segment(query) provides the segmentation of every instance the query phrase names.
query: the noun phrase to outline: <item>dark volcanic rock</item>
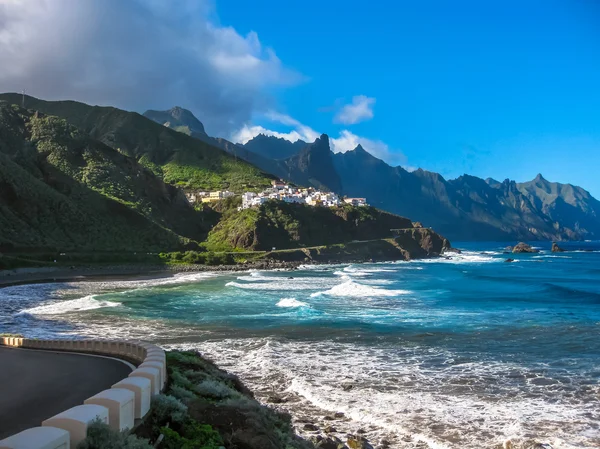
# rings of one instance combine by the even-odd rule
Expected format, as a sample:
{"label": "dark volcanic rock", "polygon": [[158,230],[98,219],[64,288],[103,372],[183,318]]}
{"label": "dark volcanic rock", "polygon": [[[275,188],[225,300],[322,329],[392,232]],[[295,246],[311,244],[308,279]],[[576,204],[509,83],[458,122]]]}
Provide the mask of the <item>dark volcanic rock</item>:
{"label": "dark volcanic rock", "polygon": [[279,404],[287,402],[288,401],[284,398],[280,396],[276,395],[272,395],[267,398],[267,402],[277,404]]}
{"label": "dark volcanic rock", "polygon": [[510,258],[509,258],[504,261],[507,263],[514,262],[514,259]]}
{"label": "dark volcanic rock", "polygon": [[361,436],[355,435],[349,435],[347,440],[347,444],[350,449],[373,449],[373,446],[369,443],[367,439]]}
{"label": "dark volcanic rock", "polygon": [[564,252],[565,250],[559,247],[556,242],[553,242],[552,245],[552,252]]}
{"label": "dark volcanic rock", "polygon": [[460,249],[454,248],[446,248],[443,250],[443,254],[452,253],[458,254],[462,254],[462,252]]}
{"label": "dark volcanic rock", "polygon": [[312,440],[316,448],[321,449],[349,449],[339,438],[333,436],[325,437],[319,435]]}
{"label": "dark volcanic rock", "polygon": [[519,242],[514,248],[513,246],[512,252],[515,253],[536,253],[540,252],[538,250],[533,248],[529,245],[523,242]]}

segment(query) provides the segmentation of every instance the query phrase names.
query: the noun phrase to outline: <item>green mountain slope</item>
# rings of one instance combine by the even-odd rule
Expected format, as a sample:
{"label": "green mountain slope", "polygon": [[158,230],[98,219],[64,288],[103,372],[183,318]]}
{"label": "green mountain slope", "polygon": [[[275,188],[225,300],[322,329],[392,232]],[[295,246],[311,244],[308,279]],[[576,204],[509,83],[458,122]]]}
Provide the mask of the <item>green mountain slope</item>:
{"label": "green mountain slope", "polygon": [[353,240],[366,240],[386,238],[392,235],[391,229],[413,229],[411,220],[369,207],[356,207],[346,206],[335,208],[316,207],[300,204],[293,204],[276,201],[270,201],[257,208],[247,209],[240,212],[234,211],[226,213],[218,225],[211,230],[207,242],[209,248],[214,250],[234,248],[256,250],[263,250],[296,248],[300,246],[316,246],[349,242]]}
{"label": "green mountain slope", "polygon": [[[224,188],[236,191],[263,187],[269,185],[272,177],[241,159],[233,157],[222,150],[203,141],[166,127],[136,113],[124,111],[116,108],[92,106],[72,101],[47,101],[25,96],[25,107],[62,118],[97,140],[122,153],[133,158],[169,183],[192,189],[214,190]],[[18,94],[0,94],[0,99],[15,104],[21,104],[22,96]]]}
{"label": "green mountain slope", "polygon": [[180,190],[167,184],[133,159],[118,152],[86,135],[62,119],[23,109],[0,101],[0,245],[4,250],[14,248],[76,250],[80,251],[97,250],[112,251],[181,248],[193,241],[203,240],[214,223],[208,216],[196,211],[190,206]]}

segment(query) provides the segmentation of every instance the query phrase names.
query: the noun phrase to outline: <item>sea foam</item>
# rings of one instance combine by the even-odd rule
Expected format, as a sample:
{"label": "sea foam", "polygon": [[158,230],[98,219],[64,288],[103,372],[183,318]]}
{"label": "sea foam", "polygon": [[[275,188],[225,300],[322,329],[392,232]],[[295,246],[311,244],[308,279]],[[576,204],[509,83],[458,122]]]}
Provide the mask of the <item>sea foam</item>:
{"label": "sea foam", "polygon": [[59,301],[44,305],[22,310],[19,314],[40,315],[56,315],[74,312],[86,311],[108,307],[117,307],[123,305],[118,302],[106,301],[95,299],[94,295],[90,295],[81,298],[70,300]]}
{"label": "sea foam", "polygon": [[294,298],[283,298],[276,304],[278,307],[289,308],[306,307],[310,307],[309,304],[305,303],[306,302],[299,301]]}
{"label": "sea foam", "polygon": [[311,294],[311,297],[315,297],[323,295],[342,297],[392,297],[394,296],[410,294],[412,291],[404,290],[395,290],[387,289],[361,284],[351,280],[348,280],[335,286],[328,290]]}

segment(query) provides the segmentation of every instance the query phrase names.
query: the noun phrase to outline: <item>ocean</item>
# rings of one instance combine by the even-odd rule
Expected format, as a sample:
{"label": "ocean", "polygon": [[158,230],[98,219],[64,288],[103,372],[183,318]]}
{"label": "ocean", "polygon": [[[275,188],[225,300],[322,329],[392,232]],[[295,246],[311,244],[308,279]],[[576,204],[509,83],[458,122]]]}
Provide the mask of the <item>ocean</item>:
{"label": "ocean", "polygon": [[502,243],[454,243],[465,251],[450,258],[406,262],[302,266],[299,270],[180,274],[172,278],[22,285],[0,289],[0,332],[18,332],[30,337],[51,338],[93,337],[112,338],[139,338],[155,342],[168,349],[195,349],[242,378],[265,403],[277,397],[275,407],[291,411],[301,432],[304,422],[333,426],[340,436],[362,431],[374,445],[383,438],[394,448],[501,448],[509,440],[514,448],[526,448],[537,442],[550,449],[600,448],[600,242],[574,242],[561,244],[569,252],[550,253],[550,243],[539,243],[540,254],[504,254]]}

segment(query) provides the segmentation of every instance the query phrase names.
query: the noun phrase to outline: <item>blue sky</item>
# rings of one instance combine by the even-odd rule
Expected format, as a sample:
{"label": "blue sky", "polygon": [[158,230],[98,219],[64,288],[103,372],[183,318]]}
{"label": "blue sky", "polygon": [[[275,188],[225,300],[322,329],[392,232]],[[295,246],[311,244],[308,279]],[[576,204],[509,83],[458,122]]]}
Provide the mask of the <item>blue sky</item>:
{"label": "blue sky", "polygon": [[[284,63],[304,76],[305,80],[294,87],[274,90],[279,111],[318,131],[335,136],[344,128],[359,136],[385,142],[392,154],[389,161],[439,172],[446,177],[456,177],[466,172],[477,176],[529,180],[541,171],[547,179],[580,184],[600,198],[600,55],[600,4],[593,1],[559,0],[533,1],[424,1],[374,2],[324,1],[306,0],[298,2],[228,0],[216,4],[221,24],[233,26],[241,35],[254,30],[264,45],[273,48]],[[334,123],[335,110],[359,94],[375,99],[372,118],[353,125]],[[256,122],[268,129],[285,131],[291,128],[256,116]]]}
{"label": "blue sky", "polygon": [[600,13],[599,0],[402,0],[396,1],[286,0],[177,0],[175,8],[171,0],[0,0],[0,92],[21,92],[49,100],[69,99],[141,112],[147,109],[167,109],[175,105],[188,108],[203,122],[209,134],[243,142],[260,132],[311,140],[321,133],[329,133],[334,151],[349,151],[359,144],[388,163],[435,171],[450,179],[467,173],[486,178],[530,180],[540,171],[547,179],[581,185],[600,198]]}

